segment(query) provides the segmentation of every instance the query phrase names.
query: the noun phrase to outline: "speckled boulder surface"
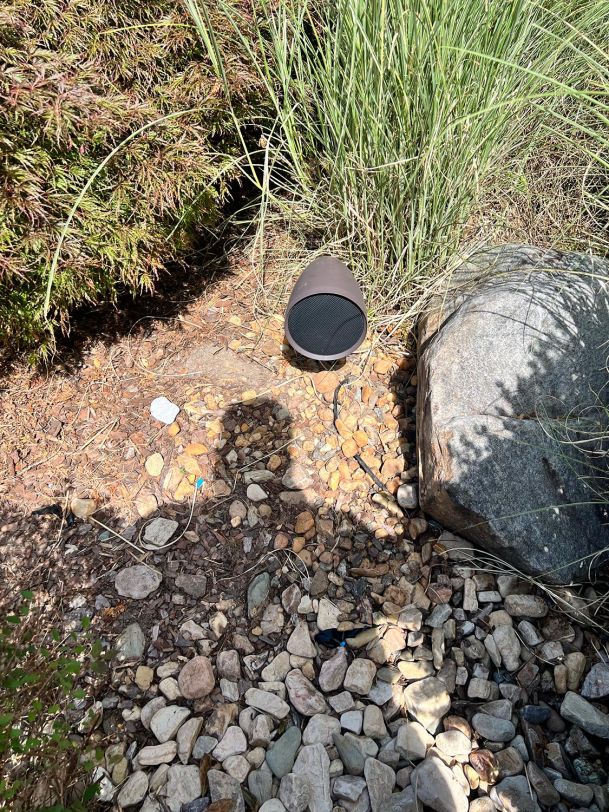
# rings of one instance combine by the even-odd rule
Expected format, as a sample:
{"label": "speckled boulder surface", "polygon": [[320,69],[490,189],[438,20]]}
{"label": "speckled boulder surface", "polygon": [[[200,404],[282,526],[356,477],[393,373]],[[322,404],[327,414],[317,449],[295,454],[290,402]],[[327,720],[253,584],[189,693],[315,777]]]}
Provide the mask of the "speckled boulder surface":
{"label": "speckled boulder surface", "polygon": [[582,439],[573,432],[575,415],[585,410],[588,418],[599,417],[598,399],[609,402],[606,341],[609,336],[609,265],[583,254],[548,251],[522,246],[505,246],[480,253],[458,271],[454,280],[458,293],[447,295],[421,326],[417,420],[421,507],[446,526],[529,573],[547,574],[550,580],[561,582],[588,575],[588,561],[573,566],[573,561],[602,549],[609,541],[606,509],[599,505],[588,469],[564,439]]}

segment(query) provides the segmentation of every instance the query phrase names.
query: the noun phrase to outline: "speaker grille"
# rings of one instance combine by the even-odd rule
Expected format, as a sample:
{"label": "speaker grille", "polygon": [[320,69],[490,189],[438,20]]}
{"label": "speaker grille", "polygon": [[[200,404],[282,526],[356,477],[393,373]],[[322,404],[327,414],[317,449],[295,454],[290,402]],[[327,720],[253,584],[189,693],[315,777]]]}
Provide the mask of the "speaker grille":
{"label": "speaker grille", "polygon": [[357,346],[365,336],[366,322],[364,315],[358,307],[347,298],[334,294],[318,294],[306,298],[295,304],[288,315],[288,329],[293,340],[304,350],[314,356],[338,356]]}

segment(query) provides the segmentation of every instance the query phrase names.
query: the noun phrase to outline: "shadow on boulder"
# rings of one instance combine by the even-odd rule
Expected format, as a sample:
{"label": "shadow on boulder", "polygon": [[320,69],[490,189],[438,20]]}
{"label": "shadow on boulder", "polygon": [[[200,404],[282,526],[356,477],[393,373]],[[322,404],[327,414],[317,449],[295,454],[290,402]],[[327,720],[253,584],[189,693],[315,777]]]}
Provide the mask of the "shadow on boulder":
{"label": "shadow on boulder", "polygon": [[599,563],[609,543],[609,375],[609,266],[604,261],[581,254],[546,251],[520,246],[506,246],[479,253],[456,273],[451,291],[420,326],[419,345],[417,424],[421,505],[426,512],[446,526],[526,572],[560,583],[588,577],[590,566]]}

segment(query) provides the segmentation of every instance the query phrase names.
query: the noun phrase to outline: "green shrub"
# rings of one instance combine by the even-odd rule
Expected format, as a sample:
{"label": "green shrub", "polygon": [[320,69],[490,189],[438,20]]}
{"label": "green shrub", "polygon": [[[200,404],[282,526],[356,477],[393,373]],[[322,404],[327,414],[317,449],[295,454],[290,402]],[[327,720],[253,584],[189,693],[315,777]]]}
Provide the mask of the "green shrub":
{"label": "green shrub", "polygon": [[[0,341],[12,349],[53,348],[53,330],[68,330],[70,314],[81,303],[114,300],[120,291],[149,291],[169,260],[177,260],[216,221],[228,179],[235,177],[239,140],[222,86],[214,75],[190,20],[175,0],[47,0],[11,0],[0,9]],[[194,111],[165,120],[134,138],[107,163],[84,197],[66,231],[52,285],[48,320],[43,307],[53,255],[73,202],[100,162],[129,135],[156,119],[190,110]],[[256,83],[244,68],[237,48],[220,33],[220,39],[231,55],[227,69],[235,110],[250,114],[260,95]]]}
{"label": "green shrub", "polygon": [[89,766],[81,757],[81,742],[73,738],[69,714],[75,700],[83,699],[87,694],[81,686],[82,677],[104,670],[104,655],[100,644],[89,631],[88,618],[83,619],[83,632],[61,635],[55,630],[43,632],[44,621],[39,610],[32,608],[33,593],[25,591],[17,611],[6,616],[0,626],[0,801],[9,804],[9,808],[29,810],[41,809],[49,796],[57,803],[48,809],[86,812],[97,792],[97,786],[86,780]]}

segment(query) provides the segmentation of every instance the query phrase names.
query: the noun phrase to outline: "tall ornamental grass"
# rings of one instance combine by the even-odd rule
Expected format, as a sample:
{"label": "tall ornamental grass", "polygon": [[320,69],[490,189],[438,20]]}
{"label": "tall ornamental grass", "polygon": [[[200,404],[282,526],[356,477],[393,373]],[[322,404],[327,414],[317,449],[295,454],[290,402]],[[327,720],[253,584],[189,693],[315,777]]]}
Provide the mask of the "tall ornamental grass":
{"label": "tall ornamental grass", "polygon": [[[503,180],[548,137],[547,122],[562,92],[550,77],[569,83],[581,66],[570,49],[581,24],[592,31],[607,14],[607,4],[561,0],[549,9],[528,0],[317,0],[255,0],[253,18],[257,23],[255,40],[240,38],[273,106],[272,116],[255,119],[262,132],[260,152],[249,151],[250,170],[264,192],[259,217],[260,245],[264,245],[263,233],[277,216],[297,227],[317,250],[331,250],[346,257],[365,286],[367,297],[377,321],[388,321],[397,306],[407,316],[434,292],[440,275],[456,261],[476,205],[496,182]],[[218,57],[210,27],[196,0],[186,2],[207,47]],[[225,3],[221,7],[238,36],[245,26],[235,9]]]}

